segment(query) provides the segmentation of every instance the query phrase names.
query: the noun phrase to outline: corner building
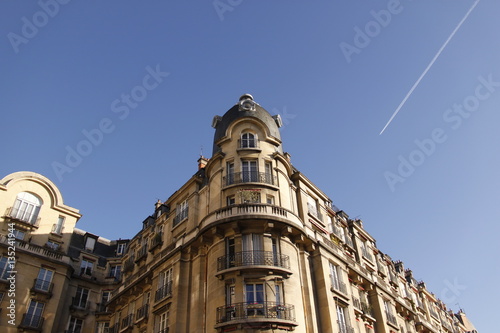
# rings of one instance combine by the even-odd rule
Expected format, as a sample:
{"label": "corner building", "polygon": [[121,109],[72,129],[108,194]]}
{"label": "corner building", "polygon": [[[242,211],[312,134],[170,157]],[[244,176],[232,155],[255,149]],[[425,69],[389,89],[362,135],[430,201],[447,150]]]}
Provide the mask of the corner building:
{"label": "corner building", "polygon": [[411,271],[378,250],[374,239],[364,230],[362,221],[350,219],[348,215],[334,206],[330,198],[292,165],[288,154],[283,152],[279,129],[281,122],[280,116],[272,116],[248,95],[243,95],[238,102],[222,116],[215,116],[212,125],[215,129],[213,152],[211,159],[200,158],[198,172],[164,202],[157,202],[154,214],[144,221],[142,230],[132,239],[123,258],[123,274],[121,284],[113,293],[108,305],[111,311],[109,332],[235,332],[374,333],[430,333],[445,332],[462,333],[474,330],[463,313],[454,314],[425,287],[425,283],[414,279]]}
{"label": "corner building", "polygon": [[[138,233],[131,240],[108,240],[75,227],[81,215],[77,209],[65,205],[57,187],[44,176],[31,172],[15,172],[0,180],[0,332],[103,333],[220,333],[225,332],[376,333],[464,333],[477,331],[462,311],[455,313],[426,288],[425,282],[414,280],[412,271],[379,250],[360,219],[352,219],[334,205],[329,197],[291,164],[289,155],[283,151],[280,134],[281,118],[272,116],[247,94],[222,116],[215,116],[212,124],[215,129],[212,157],[200,157],[197,172],[166,200],[156,202],[153,214],[145,218]],[[16,317],[13,324],[9,322],[11,245],[15,247],[16,282],[15,287]]]}

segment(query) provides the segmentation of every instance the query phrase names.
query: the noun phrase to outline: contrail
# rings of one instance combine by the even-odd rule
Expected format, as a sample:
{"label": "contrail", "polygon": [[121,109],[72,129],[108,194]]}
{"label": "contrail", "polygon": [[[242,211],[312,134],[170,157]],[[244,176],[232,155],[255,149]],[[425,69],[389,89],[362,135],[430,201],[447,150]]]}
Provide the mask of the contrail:
{"label": "contrail", "polygon": [[470,14],[480,1],[481,0],[476,0],[472,6],[456,27],[448,38],[438,51],[431,61],[417,80],[411,88],[405,97],[399,105],[387,123],[379,134],[380,135],[382,134],[392,121],[406,102],[407,100],[416,88],[420,82],[430,69],[442,52],[447,45],[468,17]]}

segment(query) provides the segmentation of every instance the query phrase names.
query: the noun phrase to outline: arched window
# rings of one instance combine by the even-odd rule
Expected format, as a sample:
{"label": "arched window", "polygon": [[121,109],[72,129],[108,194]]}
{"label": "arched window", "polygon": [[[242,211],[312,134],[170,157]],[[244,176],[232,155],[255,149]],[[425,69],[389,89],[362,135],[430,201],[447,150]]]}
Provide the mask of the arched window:
{"label": "arched window", "polygon": [[256,135],[252,133],[246,132],[241,135],[241,148],[253,148],[257,147],[257,137]]}
{"label": "arched window", "polygon": [[37,219],[42,202],[40,198],[33,194],[26,192],[22,192],[18,194],[11,213],[12,217],[31,224],[35,224]]}

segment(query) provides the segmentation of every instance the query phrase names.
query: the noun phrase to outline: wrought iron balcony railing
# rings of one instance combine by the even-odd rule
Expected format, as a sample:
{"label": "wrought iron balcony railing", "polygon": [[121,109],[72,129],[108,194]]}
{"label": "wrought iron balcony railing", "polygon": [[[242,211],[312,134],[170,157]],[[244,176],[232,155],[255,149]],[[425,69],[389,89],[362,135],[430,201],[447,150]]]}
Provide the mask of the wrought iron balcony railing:
{"label": "wrought iron balcony railing", "polygon": [[133,321],[134,314],[129,314],[124,318],[122,319],[120,327],[123,329],[130,327],[134,324]]}
{"label": "wrought iron balcony railing", "polygon": [[148,250],[148,246],[147,245],[143,245],[137,252],[137,253],[136,257],[135,262],[139,262],[142,258],[143,259],[147,257]]}
{"label": "wrought iron balcony railing", "polygon": [[235,267],[250,266],[273,266],[288,269],[290,268],[290,263],[289,256],[281,254],[274,253],[270,251],[259,251],[255,250],[253,251],[243,251],[232,254],[219,257],[217,262],[218,262],[217,270],[219,271]]}
{"label": "wrought iron balcony railing", "polygon": [[167,297],[172,295],[172,282],[170,281],[165,285],[164,285],[155,291],[155,302],[157,302]]}
{"label": "wrought iron balcony railing", "polygon": [[142,320],[148,316],[148,312],[149,306],[148,304],[144,304],[144,305],[140,307],[137,311],[136,316],[136,321]]}
{"label": "wrought iron balcony railing", "polygon": [[249,183],[260,183],[272,185],[276,185],[276,177],[269,173],[264,172],[252,171],[246,171],[244,172],[237,172],[226,175],[223,180],[225,186],[229,186],[234,184]]}
{"label": "wrought iron balcony railing", "polygon": [[295,321],[295,311],[293,305],[274,302],[261,302],[251,303],[245,302],[243,303],[237,303],[230,305],[222,306],[217,308],[217,315],[216,320],[217,324],[223,323],[235,320],[258,318],[266,318],[272,320],[274,319],[281,320]]}
{"label": "wrought iron balcony railing", "polygon": [[175,226],[181,222],[185,219],[188,218],[189,208],[190,207],[186,207],[178,212],[176,216],[174,217],[173,224]]}

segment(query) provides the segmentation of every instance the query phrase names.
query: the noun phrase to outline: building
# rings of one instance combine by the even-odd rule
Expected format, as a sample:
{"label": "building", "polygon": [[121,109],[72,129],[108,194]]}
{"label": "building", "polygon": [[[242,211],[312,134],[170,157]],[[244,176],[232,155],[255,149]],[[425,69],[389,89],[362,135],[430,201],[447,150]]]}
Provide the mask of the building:
{"label": "building", "polygon": [[[3,294],[2,309],[7,312],[9,241],[16,237],[16,267],[18,271],[17,292],[16,326],[9,325],[5,316],[0,319],[0,327],[15,331],[62,332],[152,332],[156,333],[213,332],[393,333],[462,333],[476,331],[463,312],[453,313],[427,289],[424,282],[415,280],[411,270],[378,249],[375,241],[365,229],[361,220],[353,219],[334,205],[329,197],[291,164],[290,155],[283,151],[279,129],[281,122],[280,116],[272,116],[247,94],[222,116],[215,116],[212,125],[215,129],[213,155],[209,158],[200,157],[197,172],[165,201],[157,201],[153,214],[143,221],[141,230],[130,240],[109,241],[74,227],[80,216],[77,210],[64,206],[58,189],[47,178],[31,173],[15,173],[4,178],[0,185],[0,205],[10,204],[1,218],[2,224],[1,290]],[[11,222],[19,231],[8,233]]]}

